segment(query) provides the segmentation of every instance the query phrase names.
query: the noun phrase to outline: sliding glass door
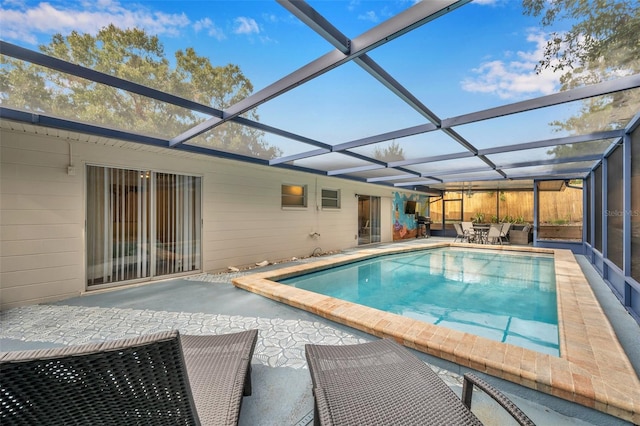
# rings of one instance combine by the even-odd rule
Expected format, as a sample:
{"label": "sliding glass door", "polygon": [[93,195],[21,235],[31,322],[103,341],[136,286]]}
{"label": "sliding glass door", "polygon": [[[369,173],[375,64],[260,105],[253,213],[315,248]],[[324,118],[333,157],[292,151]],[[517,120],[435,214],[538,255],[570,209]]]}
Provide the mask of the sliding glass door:
{"label": "sliding glass door", "polygon": [[130,170],[93,166],[87,166],[87,244],[87,285],[91,287],[109,285],[134,280],[142,280],[157,276],[201,270],[201,221],[200,192],[201,178],[197,177],[153,172],[146,170]]}
{"label": "sliding glass door", "polygon": [[380,212],[380,206],[381,202],[380,197],[362,195],[358,195],[358,211],[359,231],[358,244],[367,244],[379,242],[381,241],[380,225],[381,225]]}

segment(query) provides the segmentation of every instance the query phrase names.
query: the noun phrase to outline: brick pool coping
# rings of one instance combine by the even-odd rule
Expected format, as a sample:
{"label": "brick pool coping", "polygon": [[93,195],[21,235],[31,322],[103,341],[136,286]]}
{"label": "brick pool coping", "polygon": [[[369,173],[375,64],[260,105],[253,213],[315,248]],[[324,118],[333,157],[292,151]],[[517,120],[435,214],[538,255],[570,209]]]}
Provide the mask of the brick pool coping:
{"label": "brick pool coping", "polygon": [[[235,286],[306,311],[379,337],[389,337],[406,346],[445,360],[601,411],[640,425],[640,381],[625,353],[571,250],[565,250],[510,246],[492,246],[443,242],[418,244],[407,247],[366,248],[343,256],[321,259],[316,262],[285,267],[276,270],[239,277],[232,280]],[[328,268],[381,255],[449,246],[554,254],[556,276],[560,357],[534,351],[375,309],[275,282],[292,276]]]}

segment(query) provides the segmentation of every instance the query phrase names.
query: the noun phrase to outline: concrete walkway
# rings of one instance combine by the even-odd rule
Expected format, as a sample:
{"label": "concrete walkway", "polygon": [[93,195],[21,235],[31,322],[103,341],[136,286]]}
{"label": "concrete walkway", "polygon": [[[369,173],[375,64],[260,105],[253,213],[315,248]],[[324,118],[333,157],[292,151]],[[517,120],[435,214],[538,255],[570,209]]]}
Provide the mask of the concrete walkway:
{"label": "concrete walkway", "polygon": [[[28,306],[0,312],[0,347],[2,351],[32,349],[117,339],[177,328],[183,334],[219,334],[255,328],[260,329],[253,362],[253,395],[244,399],[240,421],[240,425],[308,425],[313,420],[313,404],[310,380],[304,356],[304,343],[351,344],[376,339],[371,336],[316,316],[233,287],[230,280],[240,274],[255,273],[256,269],[246,272],[212,275],[203,274],[183,279],[175,279],[86,295],[51,304]],[[599,412],[499,380],[487,377],[489,381],[507,393],[538,425],[613,425],[626,423]],[[414,353],[426,362],[460,395],[461,391],[460,367],[414,351]],[[474,411],[485,424],[508,424],[509,418],[482,394],[475,394]],[[629,337],[635,329],[627,324],[623,328]],[[265,268],[277,268],[283,265],[271,265]],[[635,325],[636,337],[640,334]]]}

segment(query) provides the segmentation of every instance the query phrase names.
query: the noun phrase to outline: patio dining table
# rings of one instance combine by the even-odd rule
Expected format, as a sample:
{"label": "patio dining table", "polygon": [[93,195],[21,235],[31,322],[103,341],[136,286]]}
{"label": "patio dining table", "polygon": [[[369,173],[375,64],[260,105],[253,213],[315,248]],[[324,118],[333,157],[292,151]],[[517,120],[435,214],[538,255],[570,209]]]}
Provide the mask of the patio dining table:
{"label": "patio dining table", "polygon": [[484,244],[488,242],[487,236],[490,228],[490,224],[478,224],[474,223],[473,228],[476,234],[477,238],[476,237],[478,243]]}

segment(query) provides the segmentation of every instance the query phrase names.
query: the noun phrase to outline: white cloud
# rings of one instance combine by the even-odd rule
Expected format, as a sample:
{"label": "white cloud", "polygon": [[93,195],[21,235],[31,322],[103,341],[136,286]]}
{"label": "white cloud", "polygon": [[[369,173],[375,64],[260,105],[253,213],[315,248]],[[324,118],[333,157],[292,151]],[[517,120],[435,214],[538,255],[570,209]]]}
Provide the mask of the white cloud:
{"label": "white cloud", "polygon": [[358,18],[360,20],[370,21],[376,23],[380,20],[375,11],[368,11],[364,13],[359,15]]}
{"label": "white cloud", "polygon": [[268,14],[266,13],[262,15],[263,20],[266,22],[273,23],[277,23],[281,20],[277,15],[273,14]]}
{"label": "white cloud", "polygon": [[47,2],[42,2],[33,7],[26,7],[13,3],[5,2],[0,10],[2,17],[2,37],[6,39],[17,39],[31,43],[36,44],[38,35],[58,33],[65,35],[74,30],[84,33],[95,34],[103,27],[113,24],[121,28],[142,28],[154,35],[166,35],[175,36],[179,35],[181,30],[191,23],[185,14],[169,14],[161,12],[155,12],[140,6],[123,5],[117,1],[109,0],[98,0],[98,1],[78,3],[74,5],[53,5]]}
{"label": "white cloud", "polygon": [[498,0],[473,0],[474,5],[475,4],[482,5],[494,5],[498,3],[500,1]]}
{"label": "white cloud", "polygon": [[[535,44],[535,49],[528,51],[505,52],[503,58],[485,62],[473,70],[474,76],[465,78],[461,83],[463,90],[470,92],[495,94],[503,99],[511,99],[534,95],[546,95],[556,92],[559,84],[559,76],[548,69],[542,70],[538,75],[534,69],[543,56],[544,48],[547,41],[547,35],[537,30],[528,30],[527,41]],[[507,60],[513,56],[514,60]]]}
{"label": "white cloud", "polygon": [[351,0],[347,6],[347,10],[352,11],[356,9],[360,4],[360,0]]}
{"label": "white cloud", "polygon": [[205,18],[195,22],[193,26],[195,31],[198,32],[206,30],[207,34],[212,37],[218,40],[222,40],[226,38],[224,31],[220,28],[216,26],[210,18]]}
{"label": "white cloud", "polygon": [[195,31],[198,32],[202,31],[203,29],[207,29],[212,27],[213,26],[213,22],[209,18],[205,18],[195,22],[193,26]]}
{"label": "white cloud", "polygon": [[259,34],[260,30],[257,23],[254,19],[245,17],[239,17],[234,20],[236,26],[233,33],[240,34]]}

